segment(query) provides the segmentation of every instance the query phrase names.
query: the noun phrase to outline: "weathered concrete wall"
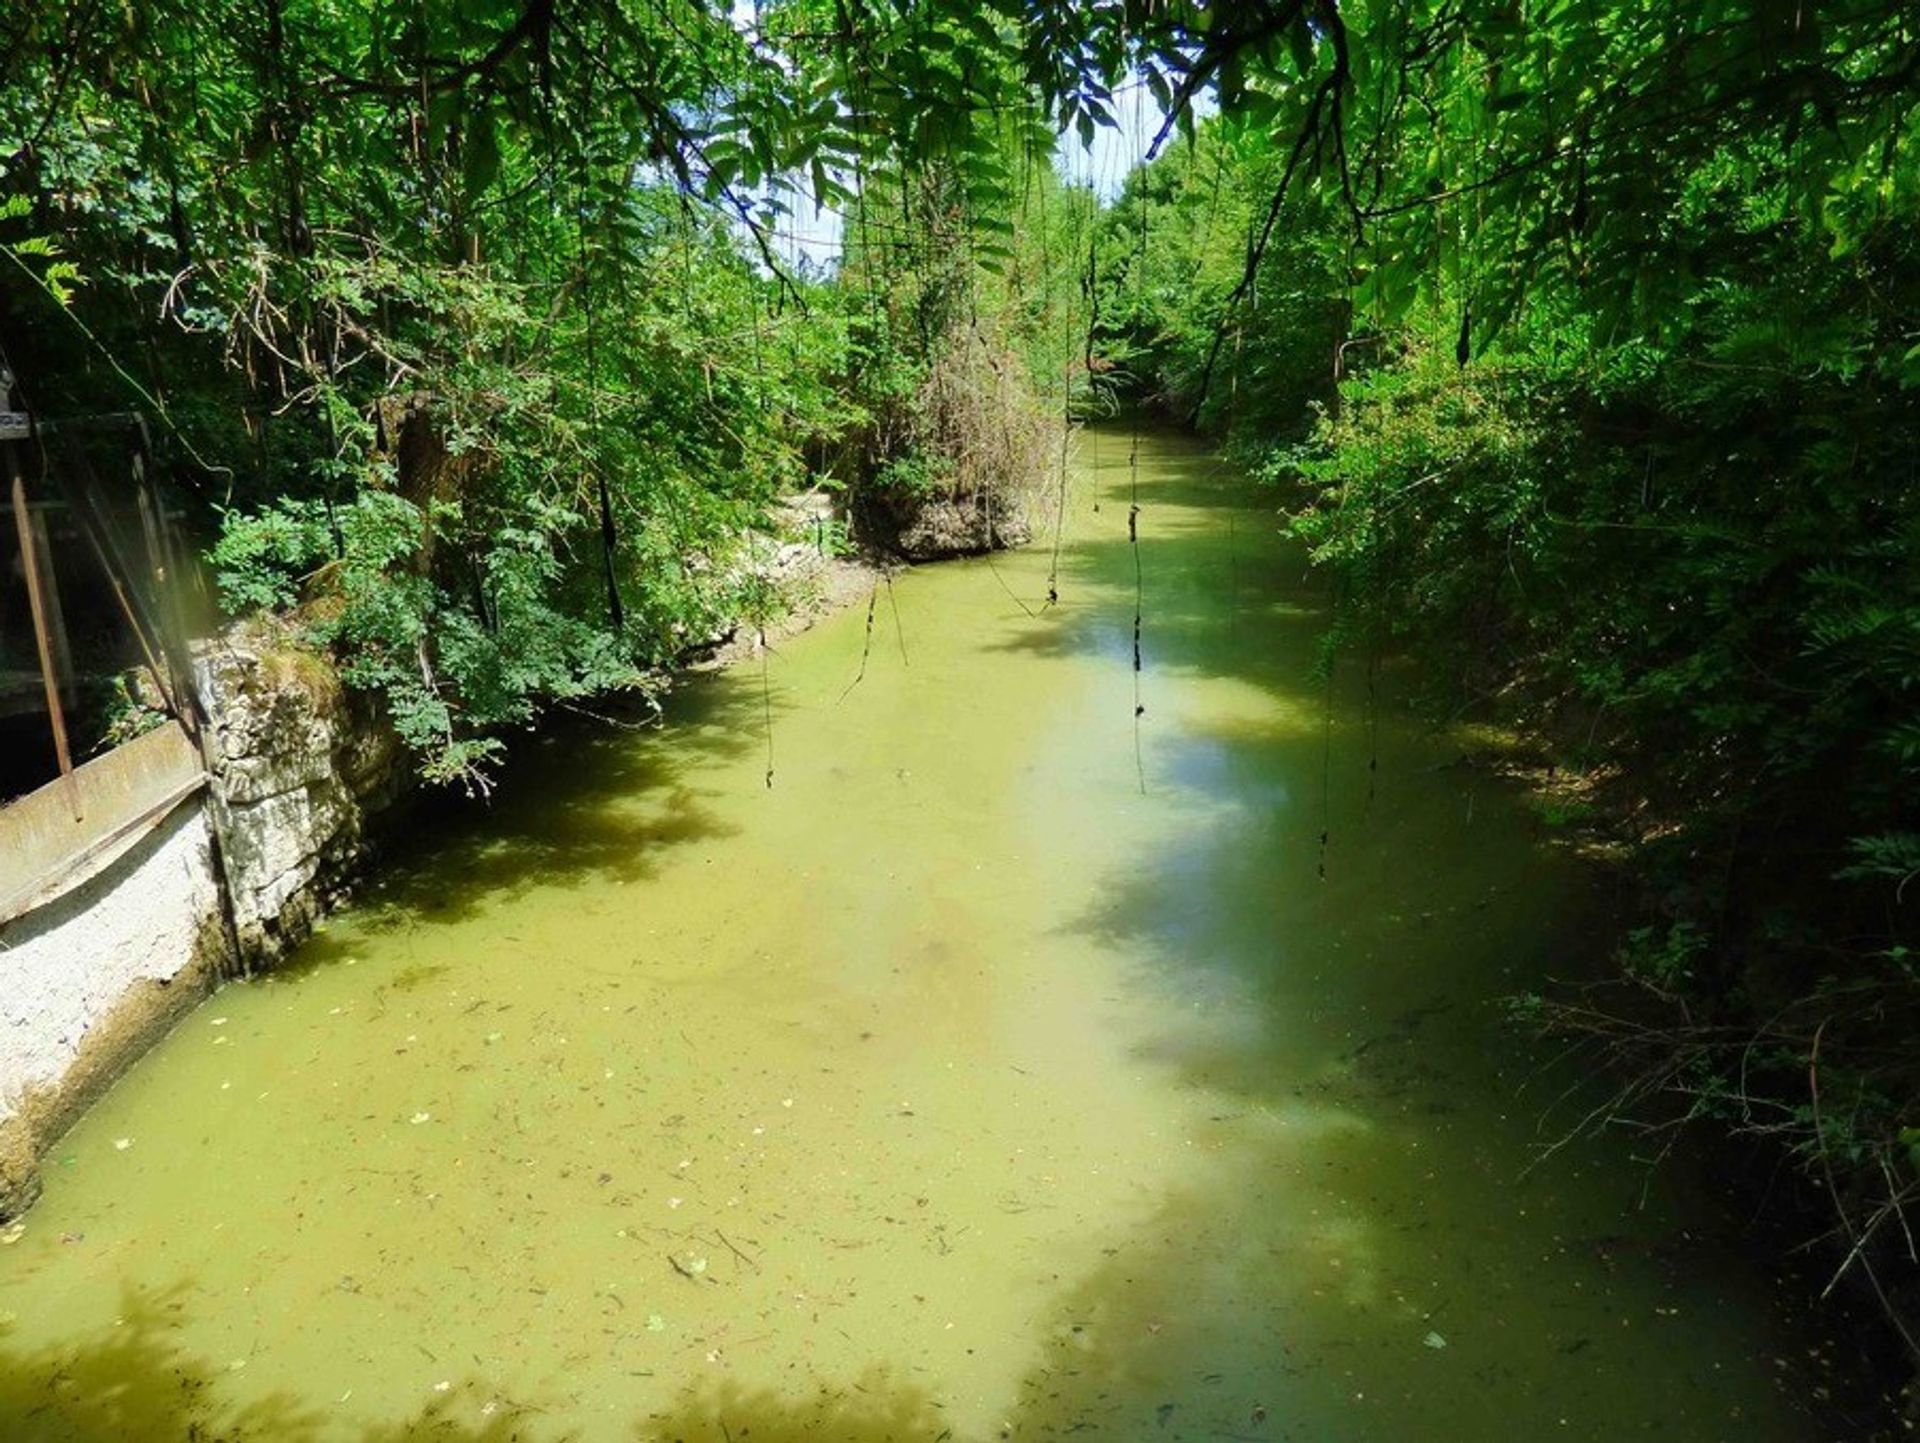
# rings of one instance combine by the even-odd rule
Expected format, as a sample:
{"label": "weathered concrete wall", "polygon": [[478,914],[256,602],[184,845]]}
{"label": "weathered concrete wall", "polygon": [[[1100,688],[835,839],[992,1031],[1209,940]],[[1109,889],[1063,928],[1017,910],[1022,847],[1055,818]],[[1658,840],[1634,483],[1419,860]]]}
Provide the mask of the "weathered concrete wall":
{"label": "weathered concrete wall", "polygon": [[[0,1219],[32,1201],[37,1159],[94,1097],[225,976],[270,965],[305,937],[347,886],[365,856],[370,820],[400,797],[408,775],[398,740],[369,705],[344,694],[330,668],[319,659],[262,637],[229,637],[206,651],[198,680],[215,724],[208,737],[209,784],[97,870],[79,873],[0,926]],[[0,859],[0,893],[4,891],[10,859]]]}
{"label": "weathered concrete wall", "polygon": [[163,1032],[174,1016],[197,1001],[228,961],[207,816],[199,799],[188,799],[103,869],[44,904],[0,926],[0,1218],[20,1209],[36,1192],[34,1167],[40,1153],[120,1070]]}
{"label": "weathered concrete wall", "polygon": [[55,1083],[75,1059],[91,1025],[138,981],[170,982],[191,963],[201,946],[207,923],[219,916],[207,821],[202,808],[187,802],[112,866],[43,907],[0,928],[0,1026],[9,1091]]}

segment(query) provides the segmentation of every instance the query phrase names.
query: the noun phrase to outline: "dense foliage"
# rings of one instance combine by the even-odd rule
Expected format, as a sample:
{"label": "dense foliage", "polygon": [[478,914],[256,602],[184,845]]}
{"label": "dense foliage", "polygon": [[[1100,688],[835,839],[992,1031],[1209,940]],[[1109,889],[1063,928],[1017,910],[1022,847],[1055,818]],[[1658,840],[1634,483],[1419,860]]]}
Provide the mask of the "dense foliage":
{"label": "dense foliage", "polygon": [[[1913,1285],[1899,1209],[1920,1189],[1912,881],[1920,872],[1920,492],[1920,30],[1899,0],[1708,0],[1664,7],[1623,0],[900,0],[779,0],[746,13],[689,0],[130,3],[40,0],[0,19],[0,337],[46,413],[139,403],[164,419],[181,475],[226,519],[214,554],[233,605],[299,606],[444,776],[473,778],[542,699],[633,681],[722,616],[762,605],[736,547],[779,488],[828,481],[886,495],[1007,487],[1043,465],[1065,414],[1099,372],[1215,429],[1289,487],[1291,523],[1338,582],[1341,640],[1424,650],[1471,703],[1530,725],[1634,842],[1648,913],[1621,957],[1646,1003],[1559,998],[1540,1011],[1614,1051],[1632,1079],[1622,1111],[1662,1128],[1661,1101],[1784,1141],[1831,1205],[1845,1255],[1896,1313]],[[1105,213],[1053,173],[1054,137],[1114,124],[1125,84],[1160,102],[1156,155]],[[845,214],[844,256],[823,274],[778,260],[803,192]]]}
{"label": "dense foliage", "polygon": [[1410,648],[1431,659],[1437,709],[1517,720],[1545,743],[1557,772],[1551,813],[1603,822],[1630,845],[1643,914],[1620,948],[1620,985],[1526,1000],[1523,1015],[1611,1058],[1624,1090],[1592,1120],[1647,1128],[1669,1148],[1693,1119],[1778,1141],[1802,1161],[1810,1200],[1831,1218],[1837,1263],[1903,1321],[1917,1300],[1900,1211],[1920,1187],[1914,877],[1920,873],[1920,516],[1920,93],[1915,33],[1894,7],[1842,5],[1811,12],[1756,3],[1663,11],[1647,7],[1434,8],[1380,56],[1376,26],[1405,27],[1407,8],[1347,7],[1353,73],[1344,132],[1310,146],[1284,198],[1277,179],[1299,151],[1301,116],[1244,105],[1134,179],[1127,200],[1152,223],[1140,277],[1112,276],[1159,398],[1212,424],[1284,487],[1291,525],[1335,582],[1343,649]]}
{"label": "dense foliage", "polygon": [[[137,406],[148,410],[219,537],[211,553],[228,606],[297,609],[314,639],[336,646],[351,682],[379,690],[431,776],[483,786],[502,734],[552,699],[639,684],[690,643],[773,604],[742,546],[780,492],[816,484],[1005,489],[1030,480],[1033,448],[983,471],[977,434],[1036,424],[1040,394],[1064,384],[1027,309],[1051,315],[1054,275],[1007,279],[1021,203],[1035,201],[1033,125],[1008,66],[982,78],[1009,106],[990,126],[961,126],[902,91],[894,50],[936,39],[912,26],[861,26],[857,47],[820,50],[808,28],[828,18],[792,5],[751,26],[700,6],[406,4],[339,8],[269,0],[259,5],[28,5],[9,16],[0,50],[1,331],[31,405],[51,418]],[[804,186],[809,200],[839,200],[872,243],[837,285],[781,244]],[[1037,197],[1070,212],[1042,158]],[[963,16],[938,28],[952,52],[973,22]]]}

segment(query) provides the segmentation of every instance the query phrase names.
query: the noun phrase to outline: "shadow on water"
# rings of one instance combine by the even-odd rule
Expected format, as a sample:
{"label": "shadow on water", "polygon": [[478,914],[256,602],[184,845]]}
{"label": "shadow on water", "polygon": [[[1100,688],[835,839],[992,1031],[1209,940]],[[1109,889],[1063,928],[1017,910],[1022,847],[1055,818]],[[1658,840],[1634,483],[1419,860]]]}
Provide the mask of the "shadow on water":
{"label": "shadow on water", "polygon": [[[1475,1136],[1479,1155],[1449,1156],[1455,1113],[1508,1111],[1517,1083],[1534,1063],[1498,1016],[1504,997],[1590,967],[1603,904],[1565,862],[1536,845],[1516,796],[1458,761],[1458,747],[1412,714],[1402,671],[1345,656],[1326,674],[1320,648],[1331,615],[1296,545],[1282,537],[1275,495],[1196,448],[1175,448],[1138,479],[1148,691],[1155,671],[1251,688],[1258,704],[1185,713],[1158,752],[1158,777],[1201,809],[1197,821],[1171,822],[1148,858],[1110,874],[1067,929],[1132,962],[1136,982],[1166,1000],[1169,1023],[1139,1049],[1144,1059],[1171,1066],[1183,1083],[1285,1111],[1317,1106],[1362,1125],[1340,1129],[1343,1150],[1376,1123],[1404,1129],[1414,1117],[1444,1163],[1518,1184],[1539,1141],[1524,1129]],[[1123,526],[1132,483],[1123,446],[1106,443],[1101,516],[1122,516],[1062,548],[1067,572],[1095,601],[1067,625],[1021,635],[1010,646],[1068,653],[1097,643],[1097,612],[1130,603],[1135,563]]]}
{"label": "shadow on water", "polygon": [[[1757,1293],[1729,1220],[1691,1185],[1652,1184],[1624,1147],[1574,1148],[1533,1169],[1561,1122],[1539,1122],[1564,1087],[1500,1020],[1500,999],[1591,968],[1604,908],[1590,885],[1537,844],[1516,797],[1454,763],[1458,750],[1409,712],[1401,675],[1344,658],[1330,681],[1317,665],[1329,612],[1279,528],[1272,499],[1201,454],[1176,451],[1138,478],[1144,693],[1153,726],[1157,676],[1253,689],[1254,703],[1184,705],[1148,770],[1187,804],[1140,862],[1114,870],[1065,929],[1126,960],[1135,986],[1163,1000],[1160,1020],[1133,1049],[1221,1107],[1195,1144],[1224,1159],[1216,1184],[1169,1196],[1127,1249],[1064,1297],[1054,1344],[1022,1389],[1023,1436],[1355,1438],[1414,1437],[1437,1416],[1450,1437],[1514,1436],[1522,1421],[1584,1437],[1718,1438],[1740,1418],[1727,1379],[1753,1360],[1693,1334],[1674,1351],[1627,1327]],[[1102,508],[1062,549],[1064,616],[1002,644],[1007,651],[1130,659],[1136,555],[1124,529],[1132,488],[1122,448],[1103,449]],[[1448,1367],[1420,1384],[1421,1336],[1442,1316]],[[1768,1423],[1785,1436],[1810,1415],[1787,1387]],[[1291,1418],[1248,1386],[1285,1392]]]}
{"label": "shadow on water", "polygon": [[[124,1297],[118,1326],[105,1336],[28,1352],[13,1351],[0,1331],[0,1434],[11,1443],[325,1443],[553,1443],[602,1438],[648,1443],[984,1443],[984,1437],[1200,1440],[1235,1439],[1253,1443],[1368,1443],[1379,1438],[1520,1438],[1515,1402],[1547,1392],[1550,1410],[1607,1418],[1606,1431],[1573,1430],[1564,1437],[1702,1439],[1728,1437],[1724,1379],[1710,1366],[1683,1372],[1666,1388],[1621,1391],[1617,1339],[1591,1327],[1571,1300],[1561,1317],[1479,1320],[1492,1337],[1449,1379],[1423,1382],[1403,1362],[1407,1339],[1339,1326],[1339,1311],[1274,1308],[1264,1294],[1276,1269],[1309,1269],[1328,1239],[1310,1233],[1291,1247],[1276,1247],[1261,1224],[1261,1194],[1249,1189],[1226,1198],[1204,1191],[1169,1199],[1140,1239],[1059,1299],[1050,1335],[999,1426],[982,1435],[957,1433],[932,1392],[884,1367],[793,1395],[718,1379],[683,1388],[664,1406],[612,1413],[598,1426],[563,1420],[565,1408],[503,1395],[481,1380],[459,1379],[402,1418],[349,1422],[345,1408],[281,1391],[238,1405],[222,1395],[231,1370],[184,1354],[173,1340],[181,1304],[177,1295]],[[1195,1309],[1191,1238],[1218,1243],[1205,1309]],[[1444,1249],[1449,1220],[1413,1213],[1395,1224],[1427,1250]],[[1383,1286],[1361,1253],[1351,1255],[1356,1274],[1339,1280],[1355,1306],[1395,1302],[1365,1295]],[[1609,1267],[1589,1257],[1575,1286],[1608,1287]],[[1791,1379],[1780,1378],[1780,1409],[1799,1412]],[[1408,1316],[1445,1298],[1405,1304]]]}
{"label": "shadow on water", "polygon": [[[1530,844],[1513,801],[1452,762],[1456,752],[1404,707],[1398,673],[1342,657],[1329,675],[1320,664],[1330,613],[1296,545],[1282,537],[1276,497],[1197,446],[1156,438],[1152,463],[1139,473],[1145,702],[1156,780],[1205,812],[1198,825],[1171,821],[1148,859],[1112,875],[1071,929],[1150,965],[1153,984],[1186,998],[1256,1007],[1270,1023],[1260,1038],[1238,1030],[1250,1058],[1197,1064],[1193,1082],[1263,1091],[1306,1059],[1274,1056],[1274,1035],[1307,1039],[1314,1019],[1388,1032],[1408,1009],[1452,1009],[1461,992],[1482,1003],[1512,988],[1516,962],[1543,933],[1543,912],[1576,899]],[[1000,648],[1054,656],[1114,650],[1130,662],[1135,553],[1126,536],[1125,513],[1136,491],[1123,434],[1099,439],[1101,508],[1062,546],[1064,613],[1056,625],[1023,630]],[[1159,725],[1155,679],[1244,687],[1218,706],[1184,685],[1173,694],[1179,719]],[[1340,1025],[1318,1040],[1324,1062],[1357,1043]],[[1553,905],[1512,907],[1506,894],[1548,887]]]}
{"label": "shadow on water", "polygon": [[[1048,657],[1096,653],[1131,662],[1131,605],[1139,560],[1143,658],[1148,683],[1161,670],[1185,676],[1238,677],[1278,692],[1309,688],[1327,613],[1306,578],[1302,551],[1281,539],[1274,497],[1203,452],[1184,447],[1157,458],[1137,482],[1139,547],[1128,540],[1127,517],[1136,490],[1122,463],[1104,461],[1095,480],[1103,503],[1097,512],[1083,505],[1071,519],[1061,549],[1060,608],[1051,625],[1026,628],[996,649]],[[1034,547],[1044,551],[1052,541],[1042,536]]]}
{"label": "shadow on water", "polygon": [[[485,803],[443,794],[424,797],[381,844],[389,865],[357,899],[355,922],[372,932],[469,921],[491,905],[543,888],[599,881],[639,882],[654,876],[672,851],[737,832],[713,807],[714,790],[704,781],[728,762],[764,746],[764,704],[760,695],[703,675],[683,684],[670,698],[661,724],[619,726],[596,718],[557,719],[546,731],[519,742],[497,792]],[[290,978],[333,962],[346,947],[324,932],[313,937],[277,975]]]}
{"label": "shadow on water", "polygon": [[501,1396],[478,1382],[456,1381],[406,1419],[345,1425],[340,1410],[282,1391],[237,1406],[222,1398],[224,1370],[183,1353],[171,1337],[180,1325],[183,1288],[169,1294],[123,1297],[119,1325],[106,1337],[29,1352],[14,1352],[0,1329],[0,1435],[10,1443],[376,1443],[431,1439],[454,1443],[559,1443],[587,1437],[670,1443],[898,1443],[952,1437],[928,1392],[876,1368],[840,1387],[819,1389],[810,1397],[787,1398],[721,1381],[684,1389],[670,1405],[591,1430],[551,1421],[544,1407]]}

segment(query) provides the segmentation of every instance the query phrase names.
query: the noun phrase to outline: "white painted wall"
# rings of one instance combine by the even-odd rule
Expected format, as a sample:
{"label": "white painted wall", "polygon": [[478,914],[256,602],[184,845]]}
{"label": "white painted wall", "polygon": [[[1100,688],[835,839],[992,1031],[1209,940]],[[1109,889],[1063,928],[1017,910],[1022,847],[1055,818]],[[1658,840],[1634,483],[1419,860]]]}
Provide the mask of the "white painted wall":
{"label": "white painted wall", "polygon": [[217,923],[219,902],[205,809],[198,799],[181,804],[161,825],[100,872],[48,904],[0,926],[0,1123],[14,1114],[25,1091],[60,1084],[86,1037],[140,980],[170,981],[193,962],[198,941]]}

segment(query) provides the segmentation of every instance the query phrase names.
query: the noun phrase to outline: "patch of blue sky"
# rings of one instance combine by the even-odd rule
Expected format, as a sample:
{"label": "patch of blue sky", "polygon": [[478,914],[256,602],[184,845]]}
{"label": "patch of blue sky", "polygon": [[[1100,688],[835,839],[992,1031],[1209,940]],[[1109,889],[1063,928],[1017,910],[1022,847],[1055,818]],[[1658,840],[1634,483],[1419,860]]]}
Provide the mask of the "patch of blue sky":
{"label": "patch of blue sky", "polygon": [[[1113,103],[1113,124],[1097,128],[1090,146],[1083,144],[1077,133],[1067,132],[1059,138],[1053,159],[1057,171],[1066,182],[1091,188],[1104,204],[1117,199],[1131,170],[1142,161],[1165,119],[1144,82],[1134,81],[1117,88]],[[839,263],[844,233],[844,215],[836,205],[818,205],[807,177],[796,177],[782,197],[786,210],[775,217],[767,240],[778,261],[800,274],[828,274]],[[1201,116],[1213,111],[1212,99],[1204,94],[1195,98],[1194,111]],[[751,21],[751,3],[735,10]]]}

